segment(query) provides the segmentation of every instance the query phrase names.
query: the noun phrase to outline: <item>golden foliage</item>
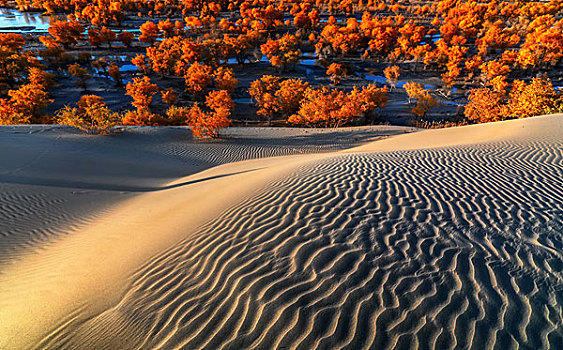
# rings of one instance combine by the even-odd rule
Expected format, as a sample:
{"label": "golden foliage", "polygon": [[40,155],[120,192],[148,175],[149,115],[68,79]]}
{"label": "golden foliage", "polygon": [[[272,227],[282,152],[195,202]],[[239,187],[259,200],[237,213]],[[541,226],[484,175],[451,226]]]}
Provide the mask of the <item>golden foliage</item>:
{"label": "golden foliage", "polygon": [[391,89],[393,89],[397,83],[400,75],[400,69],[398,66],[394,65],[395,66],[390,66],[384,69],[383,73],[388,82],[391,87]]}
{"label": "golden foliage", "polygon": [[518,80],[514,81],[509,95],[505,91],[493,90],[486,88],[472,90],[469,97],[469,102],[465,108],[465,115],[468,119],[480,122],[500,121],[509,118],[524,118],[539,115],[561,112],[563,112],[563,94],[554,89],[550,80],[542,78],[535,78],[528,84]]}
{"label": "golden foliage", "polygon": [[492,90],[488,88],[484,88],[480,89],[474,89],[470,91],[469,102],[465,107],[464,115],[469,119],[482,122],[492,122],[505,119],[503,106],[504,96],[504,92]]}
{"label": "golden foliage", "polygon": [[[206,100],[206,105],[212,112],[204,112],[197,104],[188,110],[171,110],[175,113],[184,111],[187,115],[187,123],[195,136],[199,138],[207,136],[213,137],[217,137],[220,130],[230,125],[230,119],[231,111],[234,107],[234,103],[227,91],[222,90],[218,91],[213,91],[208,94]],[[168,113],[169,118],[174,116],[173,112]]]}
{"label": "golden foliage", "polygon": [[331,63],[327,68],[326,74],[331,76],[331,79],[335,85],[336,85],[340,84],[342,76],[344,76],[346,72],[343,65],[336,63]]}
{"label": "golden foliage", "polygon": [[28,50],[22,52],[22,48],[25,43],[25,40],[22,35],[11,33],[0,33],[0,83],[8,84],[10,87],[14,87],[22,77],[24,73],[31,65],[31,54]]}
{"label": "golden foliage", "polygon": [[157,26],[157,25],[150,21],[147,21],[140,26],[141,35],[139,36],[139,40],[146,43],[151,44],[155,41],[158,35],[159,30]]}
{"label": "golden foliage", "polygon": [[279,85],[279,89],[275,90],[276,104],[278,105],[278,109],[284,117],[288,118],[291,114],[296,113],[299,108],[301,102],[305,96],[305,92],[309,86],[308,82],[304,82],[300,79],[287,79],[282,81]]}
{"label": "golden foliage", "polygon": [[267,56],[270,62],[274,66],[279,66],[284,67],[288,64],[295,64],[301,56],[301,52],[299,48],[300,44],[300,40],[294,35],[288,33],[278,40],[268,40],[265,44],[261,45],[261,50],[263,54]]}
{"label": "golden foliage", "polygon": [[264,75],[259,79],[252,82],[248,91],[250,95],[256,102],[259,108],[257,112],[259,115],[266,116],[270,119],[279,111],[279,106],[275,97],[275,92],[279,89],[280,79],[279,77],[268,75]]}
{"label": "golden foliage", "polygon": [[106,134],[111,132],[112,128],[120,123],[121,119],[121,114],[112,112],[106,105],[101,97],[94,95],[84,95],[77,104],[79,108],[72,108],[67,106],[57,112],[56,117],[57,124],[62,125],[66,125],[74,127],[84,131],[89,134]]}
{"label": "golden foliage", "polygon": [[121,73],[118,66],[113,62],[112,62],[109,67],[108,70],[108,75],[113,78],[117,86],[122,86]]}
{"label": "golden foliage", "polygon": [[409,103],[412,103],[413,98],[416,102],[416,106],[411,109],[411,111],[415,116],[420,117],[425,116],[429,109],[435,107],[440,106],[436,98],[430,95],[429,91],[424,89],[423,85],[413,82],[407,82],[404,87],[409,97]]}
{"label": "golden foliage", "polygon": [[134,38],[134,34],[131,32],[127,31],[123,31],[118,34],[117,35],[117,39],[122,42],[125,46],[130,47],[133,39]]}
{"label": "golden foliage", "polygon": [[88,73],[87,69],[80,66],[81,65],[77,63],[69,66],[68,69],[69,73],[74,77],[78,79],[77,84],[77,85],[81,86],[85,91],[86,89],[86,80],[91,79],[92,75]]}
{"label": "golden foliage", "polygon": [[154,94],[155,94],[159,91],[158,86],[150,82],[150,78],[146,76],[141,77],[143,78],[132,78],[134,80],[126,85],[126,94],[132,97],[133,99],[132,105],[137,108],[138,112],[144,111],[148,111],[151,102]]}
{"label": "golden foliage", "polygon": [[214,82],[217,89],[221,90],[225,90],[232,94],[239,82],[234,76],[232,69],[223,67],[218,67],[213,73]]}
{"label": "golden foliage", "polygon": [[546,114],[563,111],[563,94],[555,90],[550,80],[541,78],[533,78],[529,85],[519,80],[514,81],[508,100],[507,117],[518,118],[522,118]]}
{"label": "golden foliage", "polygon": [[186,85],[186,89],[196,95],[201,95],[213,84],[212,68],[209,66],[195,62],[188,68],[184,76],[184,80]]}
{"label": "golden foliage", "polygon": [[0,125],[17,124],[26,124],[30,122],[37,123],[44,123],[46,119],[42,112],[53,100],[49,99],[49,95],[46,89],[51,82],[51,75],[36,68],[31,68],[29,72],[28,83],[22,85],[16,89],[8,90],[8,99],[0,98]]}
{"label": "golden foliage", "polygon": [[372,85],[359,89],[356,88],[348,94],[338,89],[330,89],[323,87],[317,89],[309,88],[305,91],[305,95],[300,105],[298,112],[290,117],[288,121],[293,124],[297,124],[312,127],[337,127],[345,124],[359,117],[365,112],[371,112],[378,108],[383,108],[387,101],[386,93],[387,89],[379,89]]}
{"label": "golden foliage", "polygon": [[304,82],[300,79],[288,79],[281,81],[280,77],[265,75],[253,82],[249,90],[249,93],[256,103],[259,108],[257,114],[268,117],[269,122],[277,114],[279,113],[286,118],[297,111],[302,100],[309,85],[307,82]]}
{"label": "golden foliage", "polygon": [[137,66],[142,73],[146,75],[147,73],[148,75],[148,70],[149,68],[147,62],[147,58],[145,55],[141,54],[137,54],[131,61],[133,65]]}
{"label": "golden foliage", "polygon": [[127,111],[123,116],[121,121],[123,125],[148,126],[160,125],[162,123],[162,119],[159,115],[151,113],[148,109],[141,109],[139,110],[131,111]]}
{"label": "golden foliage", "polygon": [[57,21],[51,22],[48,31],[54,38],[55,42],[61,44],[66,48],[76,44],[81,37],[84,30],[84,28],[79,22],[75,20],[74,21]]}
{"label": "golden foliage", "polygon": [[175,104],[177,100],[178,95],[177,94],[172,88],[168,88],[161,91],[162,99],[168,106],[171,106]]}

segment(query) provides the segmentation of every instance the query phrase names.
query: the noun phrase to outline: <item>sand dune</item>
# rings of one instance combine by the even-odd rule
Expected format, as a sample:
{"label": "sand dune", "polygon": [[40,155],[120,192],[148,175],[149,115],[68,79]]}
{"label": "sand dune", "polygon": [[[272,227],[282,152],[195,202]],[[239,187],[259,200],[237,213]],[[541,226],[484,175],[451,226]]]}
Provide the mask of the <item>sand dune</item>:
{"label": "sand dune", "polygon": [[65,234],[68,230],[90,222],[94,218],[104,215],[109,207],[138,194],[162,189],[168,182],[229,162],[284,155],[340,150],[371,140],[412,131],[412,128],[384,126],[329,130],[253,128],[230,128],[225,132],[229,138],[223,141],[207,142],[194,141],[185,128],[132,128],[123,134],[99,137],[87,136],[68,128],[48,126],[0,126],[0,265],[18,253],[21,248],[34,249],[55,237]]}
{"label": "sand dune", "polygon": [[[137,349],[349,348],[354,349],[409,348],[560,348],[563,343],[563,116],[559,115],[451,129],[425,131],[377,141],[346,151],[282,156],[228,163],[204,170],[107,206],[43,248],[25,249],[0,266],[0,348]],[[11,207],[20,200],[15,196],[6,206]],[[57,199],[46,195],[41,201]]]}

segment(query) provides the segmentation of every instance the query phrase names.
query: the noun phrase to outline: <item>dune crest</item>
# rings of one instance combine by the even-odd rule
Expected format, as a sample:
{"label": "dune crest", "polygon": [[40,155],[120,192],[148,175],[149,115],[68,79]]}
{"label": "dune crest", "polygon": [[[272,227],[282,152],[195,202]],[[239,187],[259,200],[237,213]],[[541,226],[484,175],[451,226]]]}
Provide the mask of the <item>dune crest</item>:
{"label": "dune crest", "polygon": [[545,116],[492,123],[480,124],[451,128],[426,130],[418,133],[401,135],[383,140],[368,143],[348,150],[344,150],[344,152],[376,152],[397,151],[456,146],[468,145],[505,140],[503,139],[514,140],[527,136],[534,137],[541,137],[544,135],[555,135],[562,132],[560,124],[557,119],[561,118],[561,114]]}
{"label": "dune crest", "polygon": [[40,251],[31,252],[4,268],[0,277],[0,348],[228,348],[361,348],[420,347],[426,348],[514,346],[549,348],[561,343],[563,291],[561,233],[563,212],[563,117],[559,115],[460,128],[427,131],[374,142],[345,152],[276,157],[225,164],[169,183],[164,189],[139,195]]}

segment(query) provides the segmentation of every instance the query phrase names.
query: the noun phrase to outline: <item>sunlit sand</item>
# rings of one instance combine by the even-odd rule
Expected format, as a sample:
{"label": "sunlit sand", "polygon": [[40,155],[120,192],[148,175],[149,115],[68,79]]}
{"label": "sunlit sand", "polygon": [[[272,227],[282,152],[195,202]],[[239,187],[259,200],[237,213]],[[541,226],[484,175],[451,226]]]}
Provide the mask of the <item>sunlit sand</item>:
{"label": "sunlit sand", "polygon": [[[180,147],[183,129],[170,129],[165,139],[179,141],[125,149],[113,146],[111,136],[84,136],[46,127],[20,128],[1,128],[0,146],[10,152],[2,152],[0,248],[4,257],[0,259],[0,348],[130,349],[175,348],[197,349],[290,348],[485,348],[494,347],[553,348],[562,341],[563,261],[561,233],[563,229],[563,115],[550,116],[404,134],[412,129],[386,127],[352,130],[330,145],[323,142],[323,133],[275,135],[253,147],[194,143]],[[60,143],[75,142],[71,148],[32,145],[45,134]],[[118,137],[142,145],[144,128]],[[80,159],[92,161],[81,169]]]}

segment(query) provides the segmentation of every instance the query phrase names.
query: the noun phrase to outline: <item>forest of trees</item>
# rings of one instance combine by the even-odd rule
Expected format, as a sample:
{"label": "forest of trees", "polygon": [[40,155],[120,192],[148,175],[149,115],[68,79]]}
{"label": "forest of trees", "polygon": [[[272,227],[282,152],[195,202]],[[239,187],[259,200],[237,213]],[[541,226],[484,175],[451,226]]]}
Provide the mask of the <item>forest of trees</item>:
{"label": "forest of trees", "polygon": [[[270,124],[274,122],[312,127],[336,127],[359,121],[366,123],[377,122],[378,111],[386,107],[391,94],[404,94],[414,120],[425,120],[440,104],[439,99],[461,99],[463,107],[455,116],[456,123],[485,122],[563,112],[563,92],[553,85],[561,84],[563,49],[563,0],[540,1],[462,0],[421,1],[369,0],[287,0],[183,0],[146,1],[132,0],[18,0],[2,2],[2,6],[12,6],[21,11],[41,11],[52,15],[48,32],[43,35],[24,35],[17,33],[0,33],[0,124],[55,123],[74,126],[90,133],[108,133],[117,125],[189,125],[196,136],[217,136],[220,129],[229,125],[239,98],[250,98],[255,107],[252,113]],[[130,107],[119,110],[109,107],[101,96],[93,93],[92,78],[100,75],[112,80],[111,90],[131,101]],[[45,112],[54,101],[52,94],[63,79],[71,79],[80,91],[75,102],[52,113]],[[323,78],[312,79],[292,73],[308,51],[325,73]],[[100,51],[131,54],[130,64],[136,68],[125,81],[117,63],[91,53]],[[386,84],[358,82],[358,71],[369,66],[386,78]],[[267,74],[244,74],[245,88],[236,72],[256,72],[252,67],[260,63],[265,56],[271,67]],[[436,76],[440,83],[432,90],[412,77]],[[398,84],[403,75],[408,81]]]}

